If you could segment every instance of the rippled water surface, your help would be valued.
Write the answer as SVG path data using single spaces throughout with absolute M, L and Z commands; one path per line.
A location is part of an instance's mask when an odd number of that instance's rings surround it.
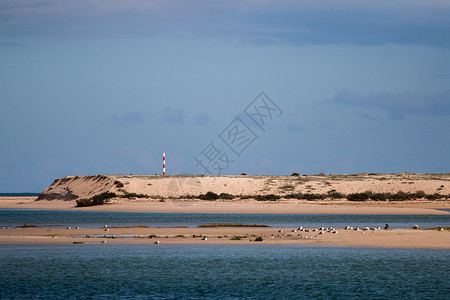
M 355 298 L 378 299 L 448 299 L 450 291 L 450 250 L 361 248 L 312 246 L 254 245 L 106 245 L 0 245 L 0 299 L 122 298 L 139 299 L 228 299 L 237 298 L 260 299 L 304 299 L 313 297 L 343 299 Z
M 13 227 L 25 224 L 31 224 L 41 226 L 59 226 L 100 227 L 106 224 L 110 226 L 122 226 L 145 225 L 152 227 L 166 227 L 181 226 L 196 227 L 201 224 L 216 223 L 230 223 L 265 224 L 274 227 L 297 227 L 301 226 L 310 227 L 332 226 L 338 228 L 349 226 L 359 227 L 368 226 L 372 227 L 383 226 L 387 223 L 393 228 L 411 228 L 415 223 L 421 227 L 450 226 L 450 214 L 444 215 L 354 215 L 318 214 L 238 214 L 186 213 L 160 213 L 138 212 L 96 212 L 32 210 L 1 209 L 0 214 L 0 227 Z

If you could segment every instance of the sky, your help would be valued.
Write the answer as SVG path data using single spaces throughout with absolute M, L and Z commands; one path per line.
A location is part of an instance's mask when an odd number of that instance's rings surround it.
M 121 174 L 162 174 L 162 150 L 166 151 L 166 175 L 189 174 L 246 174 L 271 175 L 376 172 L 415 172 L 450 173 L 450 2 L 445 0 L 315 1 L 199 0 L 134 1 L 114 0 L 0 0 L 0 192 L 40 192 L 57 178 L 70 175 Z

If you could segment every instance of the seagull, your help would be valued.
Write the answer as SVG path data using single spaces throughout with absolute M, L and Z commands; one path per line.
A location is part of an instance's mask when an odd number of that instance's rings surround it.
M 100 243 L 104 244 L 108 241 L 106 240 L 104 240 Z
M 103 231 L 109 231 L 109 228 L 107 228 Z
M 201 239 L 206 241 L 207 239 L 207 237 L 205 236 Z
M 419 229 L 419 227 L 416 223 L 413 227 L 413 229 Z
M 160 241 L 155 241 L 154 244 L 160 244 Z

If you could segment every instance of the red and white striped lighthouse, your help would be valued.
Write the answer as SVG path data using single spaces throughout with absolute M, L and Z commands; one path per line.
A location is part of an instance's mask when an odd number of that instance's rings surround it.
M 165 150 L 163 150 L 163 176 L 165 176 Z

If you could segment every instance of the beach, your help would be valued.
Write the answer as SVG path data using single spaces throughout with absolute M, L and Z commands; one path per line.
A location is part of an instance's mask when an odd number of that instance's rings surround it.
M 426 174 L 402 173 L 398 174 L 372 174 L 307 176 L 151 176 L 138 175 L 130 176 L 117 175 L 73 176 L 57 179 L 37 197 L 0 197 L 0 209 L 88 212 L 139 212 L 162 213 L 211 214 L 263 214 L 378 215 L 412 215 L 443 216 L 450 215 L 449 186 L 450 174 Z M 31 228 L 14 228 L 0 229 L 0 243 L 102 243 L 153 243 L 157 240 L 166 244 L 286 244 L 370 247 L 450 249 L 450 231 L 399 228 L 388 230 L 347 230 L 336 228 L 337 233 L 325 232 L 321 234 L 314 227 L 307 232 L 289 228 L 260 228 L 246 227 L 190 228 L 181 226 L 160 228 L 130 225 L 130 229 L 126 227 L 104 229 L 96 228 L 67 229 L 42 226 Z M 370 198 L 363 201 L 349 201 L 346 195 L 365 192 L 371 195 L 382 193 L 408 195 L 420 191 L 426 196 L 420 199 L 374 201 Z M 102 193 L 108 193 L 114 195 L 104 205 L 77 207 L 78 200 L 91 198 Z M 208 192 L 231 196 L 227 199 L 201 200 L 201 195 Z M 301 199 L 298 195 L 326 195 L 316 200 Z M 264 197 L 276 194 L 276 201 L 267 201 Z M 342 193 L 340 198 L 331 197 L 331 193 Z M 439 195 L 434 200 L 426 195 Z M 254 241 L 259 236 L 263 241 Z M 450 224 L 438 224 L 445 227 Z M 330 227 L 334 224 L 323 224 Z M 293 195 L 300 199 L 292 199 Z
M 0 197 L 0 209 L 32 209 L 55 210 L 98 211 L 175 212 L 198 213 L 257 213 L 286 214 L 290 213 L 295 214 L 425 214 L 436 215 L 449 214 L 450 205 L 450 201 L 412 201 L 392 202 L 378 202 L 370 201 L 357 203 L 348 201 L 323 201 L 319 202 L 286 200 L 274 202 L 263 202 L 254 200 L 236 201 L 207 201 L 183 199 L 172 200 L 168 199 L 163 202 L 151 199 L 117 200 L 112 203 L 98 206 L 82 207 L 76 207 L 75 201 L 47 200 L 36 201 L 36 197 Z
M 90 229 L 31 228 L 0 229 L 0 243 L 33 243 L 64 244 L 83 243 L 90 244 L 101 243 L 152 244 L 157 241 L 162 244 L 247 244 L 304 245 L 318 245 L 364 247 L 409 248 L 423 248 L 450 249 L 450 230 L 441 231 L 435 230 L 410 229 L 374 230 L 348 230 L 337 228 L 333 231 L 324 230 L 322 235 L 320 230 L 315 231 L 311 229 L 307 232 L 289 228 L 163 228 L 137 228 L 109 228 L 106 232 L 104 228 Z M 263 241 L 255 241 L 256 237 L 261 237 Z

